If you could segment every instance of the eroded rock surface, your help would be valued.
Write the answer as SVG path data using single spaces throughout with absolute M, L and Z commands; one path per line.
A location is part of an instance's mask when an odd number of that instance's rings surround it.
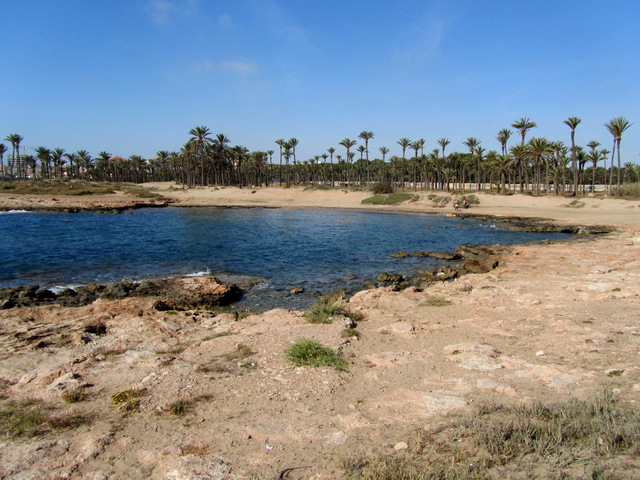
M 564 401 L 571 397 L 586 398 L 608 386 L 626 402 L 640 402 L 640 367 L 636 366 L 640 344 L 640 237 L 631 231 L 590 240 L 513 247 L 490 272 L 398 291 L 388 286 L 359 292 L 348 301 L 349 308 L 363 316 L 357 323 L 358 337 L 344 336 L 345 322 L 309 325 L 302 313 L 280 309 L 244 318 L 233 313 L 218 314 L 197 308 L 162 310 L 153 307 L 158 298 L 129 296 L 113 300 L 102 298 L 78 308 L 50 305 L 0 310 L 0 409 L 25 400 L 41 402 L 45 413 L 62 419 L 85 418 L 82 424 L 46 423 L 36 436 L 5 437 L 0 442 L 0 475 L 9 478 L 127 479 L 170 478 L 272 479 L 287 467 L 311 466 L 291 473 L 289 478 L 344 479 L 339 460 L 346 453 L 395 454 L 411 447 L 415 429 L 437 429 L 448 416 L 470 411 L 479 402 Z M 294 367 L 285 359 L 284 351 L 300 338 L 312 339 L 342 354 L 348 369 Z M 79 390 L 85 395 L 81 401 L 68 403 L 69 394 Z

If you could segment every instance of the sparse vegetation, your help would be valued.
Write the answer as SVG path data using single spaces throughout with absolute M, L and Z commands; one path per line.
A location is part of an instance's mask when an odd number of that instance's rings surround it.
M 417 480 L 438 479 L 472 480 L 502 478 L 636 478 L 640 471 L 640 465 L 627 462 L 621 463 L 607 462 L 607 456 L 615 454 L 629 455 L 629 459 L 633 458 L 640 447 L 640 424 L 637 411 L 621 404 L 609 390 L 586 401 L 576 400 L 555 404 L 536 403 L 511 407 L 493 403 L 480 404 L 472 415 L 459 418 L 433 432 L 419 432 L 405 455 L 344 459 L 342 463 L 347 478 L 372 480 L 393 479 Z M 529 473 L 523 477 L 517 476 L 524 472 Z
M 236 350 L 233 352 L 224 354 L 210 362 L 203 365 L 199 365 L 197 370 L 202 373 L 226 373 L 228 374 L 243 375 L 243 370 L 257 367 L 257 362 L 252 360 L 247 359 L 256 353 L 247 345 L 241 343 L 236 346 Z
M 170 405 L 169 409 L 174 415 L 181 416 L 187 413 L 192 405 L 192 403 L 188 401 L 181 400 L 177 400 Z
M 82 402 L 87 397 L 81 388 L 70 388 L 63 393 L 62 398 L 65 402 L 70 404 Z
M 452 303 L 450 301 L 442 297 L 431 297 L 421 304 L 421 306 L 435 307 L 439 307 L 446 306 L 450 305 Z
M 313 367 L 330 366 L 334 367 L 338 369 L 343 369 L 347 366 L 347 362 L 335 352 L 329 348 L 323 346 L 319 343 L 315 341 L 306 339 L 300 339 L 293 344 L 286 352 L 287 359 L 295 366 L 309 366 Z
M 344 304 L 338 297 L 327 297 L 329 298 L 322 299 L 310 306 L 304 315 L 306 319 L 309 323 L 331 323 L 331 318 L 344 314 L 345 310 Z
M 640 183 L 626 183 L 621 185 L 619 189 L 616 188 L 614 194 L 623 197 L 631 199 L 640 199 Z
M 87 417 L 72 413 L 55 414 L 53 407 L 52 407 L 39 400 L 34 400 L 28 399 L 18 402 L 10 401 L 0 407 L 0 436 L 12 438 L 22 436 L 30 437 L 39 435 L 51 430 L 61 430 L 75 428 L 88 422 Z
M 353 328 L 347 328 L 342 331 L 341 336 L 344 338 L 360 338 L 360 332 L 357 330 Z
M 402 193 L 399 192 L 383 195 L 382 194 L 373 196 L 362 200 L 362 204 L 383 205 L 395 205 L 403 202 L 412 200 L 414 197 L 414 195 L 409 193 Z
M 304 315 L 309 323 L 325 324 L 332 323 L 336 317 L 342 316 L 349 318 L 355 322 L 363 320 L 365 316 L 360 312 L 356 312 L 349 309 L 344 301 L 341 293 L 333 295 L 319 298 L 318 302 L 312 305 L 307 310 Z
M 0 182 L 0 189 L 4 191 L 9 191 L 13 194 L 20 195 L 68 195 L 72 196 L 85 195 L 93 195 L 114 194 L 115 190 L 121 188 L 121 186 L 107 182 L 95 182 L 79 180 L 36 180 L 28 182 Z
M 111 404 L 118 404 L 118 410 L 125 412 L 135 412 L 139 411 L 140 402 L 137 398 L 146 395 L 146 390 L 133 389 L 117 393 L 111 397 Z
M 582 208 L 586 206 L 585 202 L 577 200 L 574 200 L 569 203 L 564 205 L 564 207 L 571 208 Z
M 390 194 L 394 191 L 393 187 L 390 182 L 381 182 L 373 185 L 372 189 L 371 189 L 374 194 L 377 195 L 381 195 Z

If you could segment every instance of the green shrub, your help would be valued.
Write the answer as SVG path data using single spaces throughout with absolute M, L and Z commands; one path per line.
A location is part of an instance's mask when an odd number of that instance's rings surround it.
M 304 315 L 309 323 L 331 323 L 330 318 L 345 314 L 345 307 L 338 299 L 329 297 L 331 298 L 322 299 L 310 306 Z
M 381 182 L 373 185 L 372 190 L 373 193 L 377 195 L 385 194 L 389 194 L 393 193 L 394 190 L 390 182 Z
M 423 306 L 429 306 L 438 307 L 450 305 L 451 303 L 450 301 L 442 297 L 431 297 L 426 300 L 422 305 Z
M 293 344 L 286 352 L 286 357 L 294 366 L 310 366 L 315 367 L 328 366 L 332 366 L 343 370 L 347 365 L 346 361 L 331 349 L 323 346 L 318 342 L 306 339 L 300 339 Z
M 342 331 L 341 336 L 341 337 L 346 338 L 354 338 L 359 339 L 360 337 L 360 332 L 357 330 L 353 328 L 347 328 Z
M 621 185 L 621 186 L 618 190 L 617 186 L 614 190 L 614 195 L 621 196 L 633 199 L 640 199 L 640 183 L 626 183 Z
M 191 406 L 191 402 L 187 401 L 179 400 L 172 403 L 169 408 L 171 412 L 175 415 L 180 416 L 186 414 Z
M 78 388 L 72 388 L 64 392 L 62 396 L 63 400 L 67 403 L 75 403 L 82 402 L 86 397 L 82 389 Z
M 407 193 L 392 193 L 385 195 L 375 195 L 366 199 L 362 200 L 362 204 L 383 205 L 395 205 L 407 201 L 414 199 L 414 195 Z

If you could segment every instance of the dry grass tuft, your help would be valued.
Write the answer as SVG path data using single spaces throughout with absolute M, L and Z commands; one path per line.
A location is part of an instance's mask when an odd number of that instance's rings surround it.
M 453 421 L 436 432 L 419 432 L 408 451 L 394 456 L 362 457 L 344 459 L 341 464 L 348 479 L 371 480 L 395 479 L 412 480 L 451 479 L 462 480 L 534 478 L 595 479 L 640 478 L 640 419 L 637 411 L 621 404 L 611 391 L 606 390 L 586 401 L 576 400 L 555 404 L 538 403 L 509 407 L 494 403 L 482 403 L 473 414 Z

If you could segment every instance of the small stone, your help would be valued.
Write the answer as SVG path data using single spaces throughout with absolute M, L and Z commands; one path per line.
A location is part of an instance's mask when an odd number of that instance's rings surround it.
M 407 443 L 405 442 L 399 442 L 394 446 L 394 450 L 399 451 L 403 450 L 407 450 L 409 448 Z
M 546 356 L 546 352 L 544 350 L 540 350 L 536 352 L 535 355 L 540 357 L 545 356 Z

